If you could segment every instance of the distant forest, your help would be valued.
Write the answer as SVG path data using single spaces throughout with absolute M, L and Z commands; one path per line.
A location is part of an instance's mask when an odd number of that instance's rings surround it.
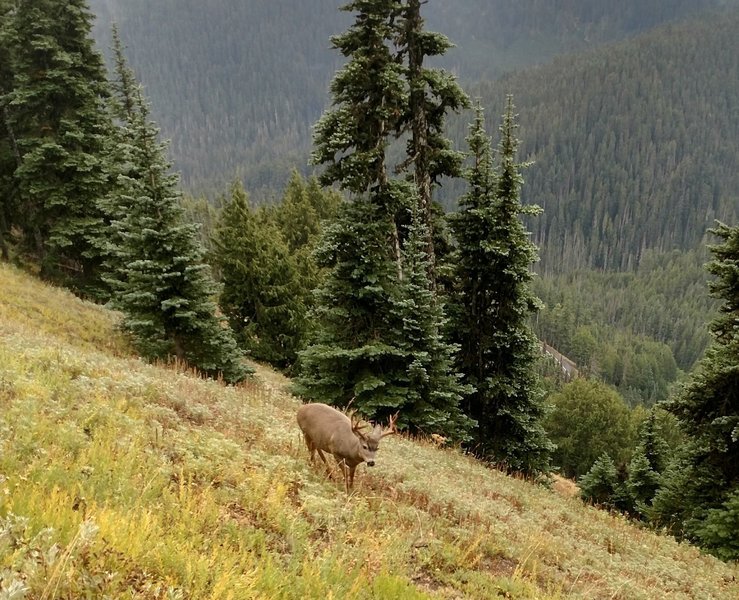
M 644 250 L 696 249 L 715 219 L 734 220 L 739 209 L 739 114 L 731 106 L 739 91 L 739 54 L 730 51 L 739 30 L 738 2 L 663 0 L 621 2 L 616 12 L 607 2 L 571 2 L 457 0 L 427 3 L 424 9 L 429 28 L 444 31 L 458 45 L 440 61 L 458 75 L 472 97 L 480 97 L 494 132 L 506 93 L 513 93 L 519 115 L 522 156 L 536 163 L 525 172 L 524 201 L 541 205 L 545 213 L 532 224 L 534 240 L 541 248 L 540 273 L 561 273 L 584 268 L 635 270 Z M 162 0 L 154 4 L 140 0 L 92 0 L 92 7 L 100 16 L 96 32 L 101 47 L 107 47 L 111 19 L 117 19 L 130 60 L 145 85 L 164 136 L 172 139 L 171 154 L 187 190 L 211 196 L 235 176 L 242 180 L 255 202 L 279 197 L 293 166 L 306 173 L 312 126 L 328 103 L 328 80 L 341 58 L 330 50 L 329 37 L 345 27 L 348 16 L 336 10 L 337 0 L 315 0 L 306 4 L 283 0 L 269 2 L 217 0 L 206 5 L 190 0 Z M 463 189 L 448 183 L 436 195 L 447 208 L 453 208 Z M 461 149 L 470 113 L 450 123 L 450 135 Z M 511 68 L 546 63 L 494 79 Z M 712 10 L 728 6 L 716 16 Z

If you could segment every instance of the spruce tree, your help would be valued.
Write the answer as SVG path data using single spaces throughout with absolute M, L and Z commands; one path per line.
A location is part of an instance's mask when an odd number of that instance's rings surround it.
M 294 170 L 280 201 L 274 209 L 274 218 L 291 253 L 299 252 L 305 249 L 311 250 L 321 233 L 323 222 L 335 218 L 342 197 L 333 189 L 322 189 L 316 178 L 312 176 L 307 182 Z
M 291 256 L 277 226 L 251 209 L 246 193 L 239 183 L 232 185 L 230 199 L 223 208 L 214 232 L 212 258 L 213 264 L 221 274 L 219 305 L 228 319 L 240 345 L 256 359 L 266 361 L 284 370 L 293 364 L 303 343 L 305 313 L 298 275 Z
M 648 516 L 651 506 L 660 484 L 661 476 L 667 466 L 669 455 L 669 447 L 661 432 L 661 425 L 657 418 L 656 410 L 652 409 L 647 418 L 642 424 L 638 443 L 628 469 L 628 477 L 626 481 L 626 487 L 634 503 L 634 507 L 641 516 Z
M 84 0 L 19 0 L 5 28 L 4 39 L 11 49 L 13 83 L 3 100 L 6 133 L 11 131 L 18 160 L 13 176 L 15 203 L 18 208 L 18 223 L 24 234 L 24 248 L 36 257 L 43 277 L 68 285 L 83 294 L 99 297 L 104 293 L 100 279 L 100 267 L 104 253 L 106 217 L 99 203 L 110 180 L 107 154 L 111 125 L 106 112 L 108 89 L 102 58 L 94 48 L 90 33 L 93 17 Z
M 231 331 L 216 314 L 215 296 L 217 289 L 203 261 L 196 227 L 185 222 L 177 188 L 177 176 L 170 173 L 170 165 L 166 160 L 166 145 L 158 141 L 158 129 L 149 119 L 149 113 L 138 86 L 134 91 L 130 85 L 127 90 L 133 95 L 132 113 L 126 113 L 121 125 L 125 131 L 120 137 L 128 143 L 127 154 L 130 165 L 126 172 L 118 174 L 118 203 L 125 211 L 119 210 L 112 225 L 115 245 L 110 263 L 116 267 L 106 278 L 114 291 L 110 304 L 124 313 L 123 327 L 131 334 L 140 353 L 149 360 L 168 360 L 174 356 L 209 376 L 221 376 L 229 384 L 243 379 L 249 371 L 243 363 Z M 126 63 L 120 62 L 118 67 L 119 76 Z
M 382 204 L 390 199 L 384 195 L 388 179 L 385 161 L 389 135 L 398 129 L 400 120 L 407 104 L 407 97 L 402 68 L 392 50 L 395 35 L 394 22 L 398 15 L 399 8 L 397 0 L 354 0 L 341 8 L 346 11 L 357 11 L 355 21 L 345 33 L 332 37 L 332 45 L 350 60 L 335 76 L 331 84 L 333 105 L 316 124 L 312 161 L 325 167 L 319 179 L 323 185 L 338 183 L 341 188 L 356 194 L 362 194 L 372 188 L 372 199 Z
M 517 141 L 512 101 L 510 97 L 501 128 L 499 173 L 495 174 L 491 145 L 485 131 L 483 112 L 479 106 L 468 139 L 474 163 L 467 173 L 469 190 L 460 202 L 460 212 L 452 218 L 452 227 L 458 243 L 457 272 L 458 289 L 456 295 L 452 329 L 461 347 L 459 369 L 476 391 L 466 399 L 466 413 L 478 422 L 473 448 L 479 455 L 517 471 L 535 473 L 548 471 L 552 446 L 540 422 L 546 413 L 542 390 L 536 377 L 537 343 L 528 325 L 529 316 L 540 304 L 529 288 L 531 277 L 530 267 L 537 257 L 537 250 L 528 237 L 519 216 L 540 213 L 537 206 L 523 206 L 520 201 L 521 165 L 516 162 Z
M 421 10 L 422 0 L 408 0 L 402 3 L 397 29 L 397 41 L 400 57 L 406 56 L 406 77 L 408 89 L 408 105 L 400 126 L 401 131 L 409 132 L 406 151 L 407 159 L 400 167 L 401 171 L 413 166 L 410 178 L 416 188 L 421 216 L 425 222 L 426 236 L 425 243 L 431 288 L 436 287 L 436 251 L 434 241 L 434 228 L 437 223 L 433 201 L 433 188 L 443 176 L 460 177 L 464 158 L 462 153 L 453 149 L 451 142 L 444 134 L 446 114 L 469 107 L 469 99 L 452 75 L 443 69 L 425 67 L 426 58 L 443 56 L 453 45 L 448 38 L 440 33 L 425 31 Z
M 588 472 L 578 480 L 581 496 L 584 501 L 610 508 L 621 508 L 622 501 L 625 495 L 625 491 L 619 479 L 618 472 L 612 458 L 605 452 L 596 461 Z
M 716 277 L 710 284 L 712 295 L 722 300 L 718 316 L 710 325 L 713 342 L 687 384 L 665 405 L 679 420 L 690 441 L 690 451 L 686 460 L 687 485 L 682 488 L 682 503 L 685 508 L 683 523 L 673 523 L 674 527 L 707 546 L 712 551 L 737 560 L 739 556 L 735 549 L 739 546 L 739 530 L 735 530 L 723 538 L 712 533 L 708 523 L 720 523 L 735 519 L 736 495 L 739 490 L 739 326 L 739 226 L 732 227 L 719 223 L 711 232 L 721 238 L 722 243 L 709 247 L 714 257 L 707 269 Z M 725 519 L 720 515 L 721 511 L 728 511 Z
M 326 278 L 316 292 L 316 304 L 310 317 L 317 324 L 309 345 L 300 355 L 301 374 L 296 380 L 296 390 L 302 397 L 341 406 L 351 403 L 369 418 L 383 418 L 400 409 L 405 403 L 408 386 L 406 350 L 398 343 L 402 322 L 401 290 L 398 283 L 393 254 L 388 244 L 394 224 L 392 217 L 382 207 L 357 201 L 343 204 L 337 221 L 328 227 L 316 252 L 318 266 L 327 270 Z
M 413 431 L 427 433 L 441 433 L 457 441 L 467 440 L 474 422 L 461 412 L 461 404 L 464 396 L 473 390 L 461 383 L 461 377 L 455 369 L 454 360 L 458 347 L 446 341 L 443 332 L 446 321 L 441 303 L 434 295 L 430 281 L 428 246 L 429 233 L 421 207 L 414 201 L 411 211 L 411 218 L 407 241 L 404 250 L 404 262 L 406 274 L 403 284 L 402 324 L 400 345 L 406 349 L 408 360 L 409 391 L 403 409 L 403 415 Z
M 350 60 L 332 81 L 333 107 L 317 123 L 313 161 L 326 167 L 321 179 L 324 184 L 335 183 L 352 194 L 336 222 L 329 228 L 318 251 L 319 266 L 327 271 L 326 281 L 319 288 L 311 318 L 317 324 L 311 344 L 301 355 L 301 374 L 296 389 L 307 398 L 341 405 L 352 404 L 368 417 L 381 418 L 400 410 L 399 424 L 420 431 L 445 433 L 461 439 L 469 422 L 458 410 L 462 388 L 451 367 L 452 348 L 441 339 L 443 315 L 430 289 L 429 270 L 428 251 L 420 252 L 419 232 L 426 246 L 430 231 L 414 223 L 404 231 L 412 205 L 418 201 L 414 185 L 392 179 L 388 173 L 386 150 L 391 139 L 403 133 L 408 116 L 408 83 L 402 55 L 395 48 L 404 5 L 396 0 L 363 0 L 349 3 L 344 9 L 356 11 L 355 21 L 346 33 L 333 38 L 334 45 Z M 402 249 L 401 239 L 413 237 L 412 245 Z
M 402 327 L 400 315 L 402 264 L 400 238 L 395 218 L 400 208 L 408 202 L 405 192 L 389 180 L 386 163 L 386 150 L 391 134 L 396 131 L 407 100 L 401 68 L 392 51 L 394 31 L 393 24 L 398 13 L 397 0 L 355 0 L 342 8 L 356 13 L 354 22 L 345 33 L 331 38 L 334 45 L 349 61 L 335 76 L 331 86 L 333 104 L 316 125 L 312 161 L 325 167 L 319 181 L 325 185 L 336 183 L 351 194 L 350 200 L 341 207 L 338 219 L 328 228 L 316 253 L 318 266 L 326 270 L 326 279 L 318 290 L 311 318 L 316 326 L 311 342 L 301 356 L 301 373 L 295 388 L 307 398 L 345 407 L 350 402 L 368 417 L 381 418 L 403 406 L 407 390 L 406 353 L 398 344 L 398 333 Z
M 355 22 L 342 34 L 332 37 L 332 45 L 348 58 L 348 62 L 335 76 L 330 86 L 334 104 L 319 120 L 315 127 L 312 163 L 325 166 L 320 178 L 322 185 L 337 184 L 363 202 L 379 206 L 393 217 L 393 226 L 390 235 L 399 277 L 402 277 L 401 242 L 396 217 L 409 200 L 401 194 L 394 193 L 387 171 L 386 154 L 390 136 L 399 131 L 402 117 L 407 107 L 407 93 L 402 66 L 393 49 L 396 35 L 395 24 L 400 8 L 398 0 L 354 0 L 341 8 L 346 11 L 356 11 Z

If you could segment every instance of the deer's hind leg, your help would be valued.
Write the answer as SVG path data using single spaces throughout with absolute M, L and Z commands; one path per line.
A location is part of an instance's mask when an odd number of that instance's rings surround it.
M 329 463 L 328 462 L 324 454 L 320 448 L 316 448 L 317 451 L 325 466 L 327 475 L 329 479 L 333 479 L 332 472 L 333 474 L 333 469 Z
M 310 453 L 310 462 L 313 463 L 315 462 L 315 454 L 317 450 L 320 452 L 317 448 L 315 444 L 312 440 L 308 435 L 304 433 L 304 439 L 307 447 Z

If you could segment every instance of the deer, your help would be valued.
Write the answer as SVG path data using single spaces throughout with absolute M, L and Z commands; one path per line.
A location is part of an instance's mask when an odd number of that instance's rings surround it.
M 343 473 L 346 492 L 348 495 L 353 485 L 356 467 L 364 461 L 369 468 L 375 465 L 375 457 L 381 438 L 397 433 L 396 422 L 398 413 L 391 417 L 387 429 L 377 424 L 370 433 L 365 434 L 361 431 L 365 426 L 360 424 L 355 412 L 348 415 L 332 407 L 322 403 L 312 403 L 301 406 L 297 412 L 297 421 L 303 435 L 310 454 L 310 462 L 314 464 L 316 451 L 330 473 L 331 469 L 324 455 L 324 451 L 334 456 Z

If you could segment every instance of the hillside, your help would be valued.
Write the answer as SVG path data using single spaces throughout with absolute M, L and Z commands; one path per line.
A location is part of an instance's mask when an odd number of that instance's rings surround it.
M 294 419 L 298 402 L 284 391 L 285 379 L 260 366 L 253 381 L 234 389 L 169 368 L 146 365 L 132 355 L 115 328 L 117 315 L 44 285 L 11 267 L 0 266 L 0 597 L 15 598 L 495 598 L 737 598 L 739 569 L 701 554 L 697 549 L 658 535 L 546 489 L 493 471 L 456 452 L 400 437 L 384 441 L 374 470 L 360 469 L 354 494 L 347 499 L 341 487 L 310 467 Z
M 734 107 L 739 88 L 739 53 L 727 50 L 735 47 L 739 28 L 739 10 L 721 16 L 664 27 L 634 39 L 582 55 L 558 59 L 545 66 L 513 74 L 495 82 L 482 83 L 471 91 L 489 107 L 490 131 L 494 131 L 507 93 L 513 93 L 520 116 L 521 155 L 536 164 L 525 172 L 524 198 L 542 206 L 545 212 L 532 223 L 533 237 L 542 250 L 541 272 L 566 272 L 579 268 L 634 270 L 645 250 L 669 251 L 697 248 L 716 218 L 733 224 L 739 216 L 739 114 Z M 463 134 L 464 124 L 456 123 L 456 138 Z
M 342 57 L 330 49 L 329 37 L 344 30 L 351 17 L 338 11 L 341 0 L 313 0 L 307 4 L 290 0 L 215 0 L 205 3 L 188 0 L 91 0 L 90 4 L 99 18 L 95 36 L 103 50 L 109 47 L 111 21 L 117 21 L 132 64 L 152 101 L 153 113 L 166 138 L 172 138 L 172 155 L 188 189 L 211 192 L 236 174 L 244 179 L 247 189 L 264 197 L 282 187 L 293 165 L 304 168 L 311 141 L 311 129 L 328 102 L 328 84 Z M 429 29 L 445 33 L 457 45 L 442 62 L 465 82 L 489 81 L 512 69 L 543 63 L 560 54 L 587 51 L 675 20 L 686 18 L 725 5 L 737 5 L 737 0 L 625 0 L 616 4 L 603 0 L 571 0 L 554 3 L 537 0 L 432 0 L 423 7 Z

